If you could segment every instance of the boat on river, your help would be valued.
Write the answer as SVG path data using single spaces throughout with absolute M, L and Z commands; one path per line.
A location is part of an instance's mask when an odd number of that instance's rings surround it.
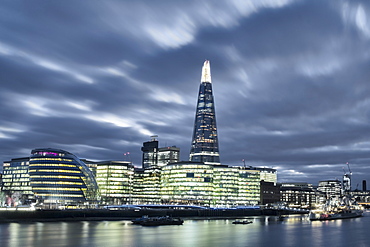
M 315 210 L 311 210 L 309 214 L 309 219 L 312 221 L 318 220 L 321 221 L 329 220 L 344 219 L 361 217 L 363 215 L 363 211 L 361 207 L 354 201 L 352 201 L 347 197 L 345 197 L 340 200 L 330 200 L 320 209 Z
M 254 222 L 252 221 L 250 221 L 246 220 L 244 221 L 233 221 L 232 224 L 250 224 Z
M 151 226 L 170 225 L 181 225 L 185 222 L 182 219 L 178 218 L 171 217 L 167 216 L 159 217 L 153 217 L 143 216 L 142 218 L 138 218 L 132 221 L 133 224 L 136 224 L 144 226 Z
M 343 219 L 361 217 L 363 213 L 363 211 L 361 210 L 348 210 L 344 211 L 331 213 L 324 213 L 316 214 L 310 213 L 310 219 L 311 221 L 318 220 L 324 221 L 325 220 L 330 220 Z

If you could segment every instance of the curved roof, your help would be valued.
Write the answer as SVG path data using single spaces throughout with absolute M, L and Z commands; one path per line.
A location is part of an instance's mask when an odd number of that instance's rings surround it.
M 70 155 L 74 155 L 71 153 L 61 149 L 51 148 L 35 148 L 37 149 L 33 149 L 31 152 L 31 154 L 33 154 L 37 152 L 53 152 L 66 154 Z

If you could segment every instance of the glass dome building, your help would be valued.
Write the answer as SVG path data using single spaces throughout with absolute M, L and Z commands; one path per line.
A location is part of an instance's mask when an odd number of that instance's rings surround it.
M 59 203 L 96 201 L 98 196 L 98 186 L 94 176 L 90 169 L 81 160 L 71 153 L 59 149 L 43 148 L 32 150 L 29 165 L 30 184 L 35 195 L 35 197 L 41 201 L 48 202 L 59 202 Z

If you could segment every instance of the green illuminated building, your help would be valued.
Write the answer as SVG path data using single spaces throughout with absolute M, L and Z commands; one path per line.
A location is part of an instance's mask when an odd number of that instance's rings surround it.
M 260 176 L 259 171 L 253 170 L 248 170 L 242 167 L 232 167 L 221 165 L 215 165 L 205 164 L 201 162 L 178 162 L 166 165 L 162 168 L 161 179 L 161 194 L 163 203 L 174 204 L 186 204 L 217 207 L 231 207 L 245 205 L 255 205 L 260 203 Z
M 133 191 L 133 204 L 161 204 L 161 168 L 157 166 L 158 167 L 142 168 L 135 168 L 134 176 Z
M 100 191 L 101 201 L 106 204 L 131 204 L 132 202 L 133 185 L 134 173 L 134 168 L 130 162 L 126 161 L 104 161 L 102 162 L 96 162 L 96 180 Z

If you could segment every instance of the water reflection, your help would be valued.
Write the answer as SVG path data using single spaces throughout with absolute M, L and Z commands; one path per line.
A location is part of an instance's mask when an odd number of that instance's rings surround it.
M 305 217 L 289 217 L 281 221 L 274 217 L 249 217 L 244 219 L 252 220 L 253 224 L 243 225 L 232 225 L 233 219 L 203 220 L 187 219 L 182 226 L 143 227 L 138 225 L 132 225 L 130 221 L 97 221 L 32 223 L 14 223 L 0 224 L 0 247 L 35 246 L 83 246 L 101 246 L 105 247 L 124 246 L 208 246 L 216 247 L 221 246 L 351 246 L 366 246 L 370 240 L 370 236 L 367 232 L 367 227 L 370 223 L 370 216 L 356 219 L 329 221 L 320 222 L 320 221 L 311 222 Z

